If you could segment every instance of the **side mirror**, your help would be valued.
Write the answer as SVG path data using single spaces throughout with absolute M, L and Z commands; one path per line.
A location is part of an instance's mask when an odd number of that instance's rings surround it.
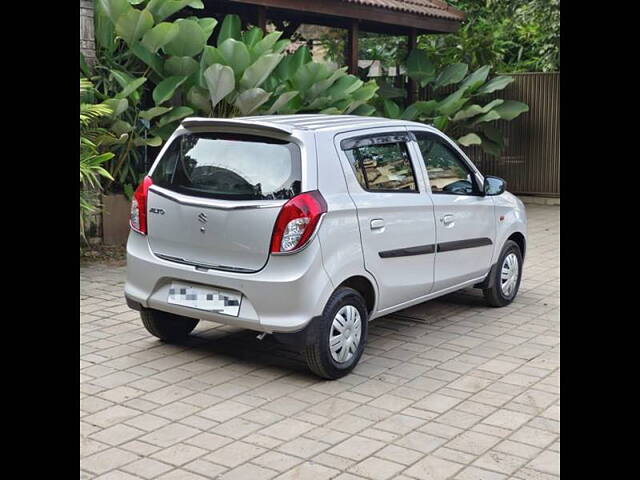
M 492 196 L 499 195 L 505 192 L 507 183 L 504 179 L 498 177 L 492 176 L 485 176 L 483 188 L 485 196 Z

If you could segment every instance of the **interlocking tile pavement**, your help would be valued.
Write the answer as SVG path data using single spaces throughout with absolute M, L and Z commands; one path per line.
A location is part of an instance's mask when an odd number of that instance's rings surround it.
M 124 268 L 97 264 L 81 267 L 80 322 L 80 421 L 81 479 L 187 479 L 289 479 L 453 480 L 559 479 L 559 275 L 559 207 L 530 205 L 528 248 L 520 292 L 515 302 L 506 308 L 487 308 L 479 290 L 467 289 L 379 319 L 370 324 L 370 340 L 359 366 L 349 376 L 333 382 L 322 380 L 309 373 L 300 355 L 268 337 L 259 342 L 255 333 L 202 321 L 191 338 L 178 345 L 163 344 L 145 331 L 136 312 L 127 309 L 123 297 Z

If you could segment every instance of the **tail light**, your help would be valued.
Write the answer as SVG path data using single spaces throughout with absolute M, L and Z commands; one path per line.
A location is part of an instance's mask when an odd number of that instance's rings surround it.
M 277 218 L 272 236 L 271 247 L 271 253 L 280 253 L 293 252 L 300 249 L 308 242 L 316 228 L 319 221 L 323 213 L 326 213 L 327 208 L 326 202 L 319 191 L 310 191 L 298 195 L 290 199 L 282 208 Z
M 138 187 L 134 193 L 131 205 L 130 225 L 133 230 L 141 234 L 146 235 L 147 233 L 147 203 L 148 189 L 153 183 L 150 177 L 146 176 Z

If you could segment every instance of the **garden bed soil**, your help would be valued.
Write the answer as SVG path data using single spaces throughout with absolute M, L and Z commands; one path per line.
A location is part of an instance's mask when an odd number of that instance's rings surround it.
M 81 265 L 86 264 L 94 264 L 99 263 L 114 266 L 124 266 L 126 263 L 126 247 L 122 245 L 101 245 L 94 245 L 82 246 L 80 252 L 80 261 Z

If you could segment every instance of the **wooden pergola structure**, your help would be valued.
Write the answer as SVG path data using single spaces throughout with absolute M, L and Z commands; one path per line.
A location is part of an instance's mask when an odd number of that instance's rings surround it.
M 346 58 L 349 73 L 357 73 L 358 59 L 358 36 L 360 31 L 407 36 L 409 52 L 415 48 L 418 34 L 429 34 L 448 33 L 456 31 L 464 19 L 464 13 L 441 0 L 205 0 L 205 13 L 236 13 L 264 30 L 268 20 L 290 22 L 285 35 L 291 35 L 300 24 L 323 25 L 347 30 Z M 408 86 L 408 99 L 410 103 L 416 99 L 417 93 L 416 83 L 410 80 Z

